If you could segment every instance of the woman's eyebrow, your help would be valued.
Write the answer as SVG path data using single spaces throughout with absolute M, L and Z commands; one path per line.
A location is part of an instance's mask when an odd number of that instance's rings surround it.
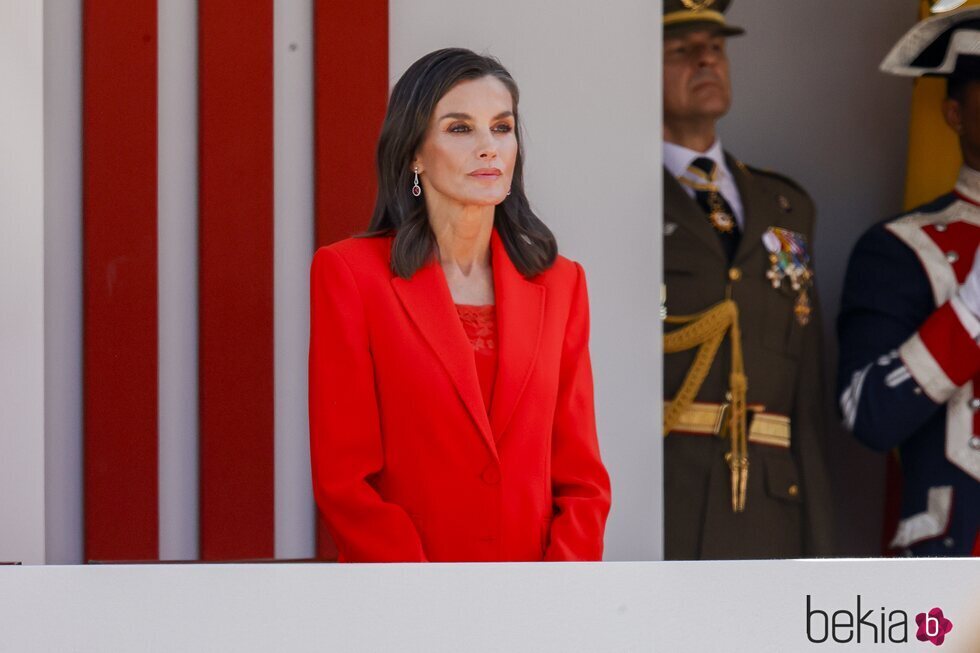
M 454 112 L 445 114 L 439 118 L 439 120 L 450 119 L 461 119 L 466 120 L 473 119 L 470 114 Z M 498 114 L 492 119 L 497 120 L 504 118 L 514 116 L 513 111 L 508 110 Z

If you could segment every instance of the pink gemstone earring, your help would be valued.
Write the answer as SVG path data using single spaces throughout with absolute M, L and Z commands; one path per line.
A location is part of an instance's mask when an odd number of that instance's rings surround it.
M 415 169 L 414 183 L 412 188 L 412 192 L 413 196 L 418 197 L 422 194 L 422 189 L 419 183 L 418 168 Z

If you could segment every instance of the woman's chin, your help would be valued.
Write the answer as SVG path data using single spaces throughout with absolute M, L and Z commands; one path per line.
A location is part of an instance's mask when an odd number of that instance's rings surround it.
M 498 191 L 493 193 L 489 193 L 480 197 L 480 203 L 489 206 L 495 206 L 500 204 L 507 198 L 507 193 Z

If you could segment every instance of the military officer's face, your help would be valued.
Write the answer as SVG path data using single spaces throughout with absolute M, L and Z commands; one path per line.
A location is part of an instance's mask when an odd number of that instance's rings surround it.
M 731 91 L 728 61 L 725 46 L 725 37 L 711 31 L 701 30 L 664 38 L 664 72 L 663 76 L 664 98 L 664 119 L 667 124 L 678 121 L 703 120 L 716 120 L 726 114 L 731 104 Z

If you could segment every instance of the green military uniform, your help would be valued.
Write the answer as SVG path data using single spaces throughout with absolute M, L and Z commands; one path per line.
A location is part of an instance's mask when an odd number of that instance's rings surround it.
M 812 244 L 814 206 L 804 191 L 785 178 L 745 167 L 729 157 L 728 164 L 740 192 L 746 224 L 733 260 L 729 263 L 718 237 L 702 209 L 669 172 L 664 171 L 664 238 L 666 305 L 669 315 L 696 314 L 730 297 L 738 306 L 747 390 L 747 404 L 760 414 L 789 417 L 789 442 L 757 443 L 752 430 L 753 415 L 749 417 L 748 474 L 744 512 L 732 510 L 730 470 L 724 458 L 730 446 L 726 438 L 678 431 L 664 438 L 667 559 L 783 558 L 831 554 L 830 496 L 823 452 L 826 410 L 821 354 L 821 318 L 813 288 L 807 293 L 813 308 L 805 326 L 796 314 L 801 295 L 785 282 L 776 290 L 767 275 L 773 266 L 763 238 L 771 226 L 802 235 Z M 726 337 L 696 398 L 700 403 L 722 405 L 728 402 L 731 341 Z M 667 400 L 675 397 L 694 359 L 694 351 L 664 355 L 664 389 Z
M 832 554 L 830 495 L 823 450 L 827 412 L 822 357 L 822 326 L 813 281 L 811 253 L 814 216 L 813 202 L 799 186 L 782 176 L 749 168 L 727 154 L 724 159 L 740 199 L 740 212 L 725 201 L 714 172 L 688 168 L 683 184 L 664 168 L 665 336 L 664 367 L 665 419 L 664 460 L 667 559 L 786 558 Z M 743 31 L 724 22 L 728 0 L 664 0 L 665 37 L 705 28 L 730 37 Z M 696 346 L 725 334 L 719 349 L 696 363 Z M 703 384 L 684 383 L 691 369 L 704 371 Z M 721 310 L 699 320 L 697 316 L 722 303 Z M 731 213 L 740 213 L 743 224 L 739 227 Z

